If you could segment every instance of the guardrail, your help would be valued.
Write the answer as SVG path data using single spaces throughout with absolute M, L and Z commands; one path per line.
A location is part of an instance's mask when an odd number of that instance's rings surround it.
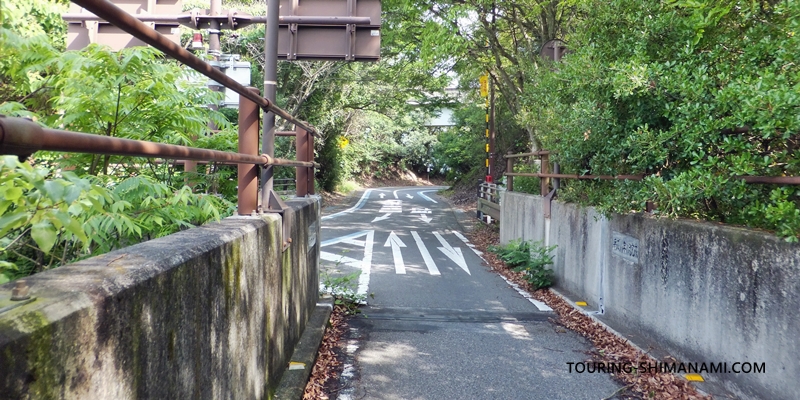
M 281 199 L 265 198 L 258 205 L 258 167 L 289 166 L 296 168 L 296 196 L 301 197 L 314 193 L 314 171 L 321 166 L 314 162 L 314 137 L 319 135 L 315 128 L 295 117 L 260 95 L 258 89 L 244 86 L 168 39 L 152 28 L 107 0 L 73 0 L 73 2 L 182 63 L 240 95 L 239 122 L 239 152 L 227 152 L 153 142 L 116 138 L 100 135 L 45 128 L 28 119 L 0 116 L 0 154 L 16 155 L 25 158 L 40 150 L 157 158 L 221 162 L 238 164 L 238 214 L 250 215 L 256 212 L 274 211 L 282 212 L 285 207 L 272 208 L 273 200 L 282 205 Z M 276 158 L 269 154 L 258 154 L 259 132 L 259 107 L 295 124 L 295 131 L 278 135 L 296 137 L 297 160 Z
M 488 223 L 492 223 L 492 218 L 499 221 L 500 217 L 500 191 L 503 189 L 496 184 L 481 181 L 478 187 L 478 197 L 477 214 L 478 218 Z
M 556 153 L 546 150 L 533 152 L 503 155 L 507 162 L 505 175 L 507 177 L 506 190 L 513 191 L 514 185 L 514 177 L 540 177 L 540 195 L 544 197 L 544 216 L 549 219 L 551 202 L 560 186 L 560 179 L 593 180 L 628 180 L 641 181 L 647 175 L 643 174 L 623 175 L 593 175 L 561 174 L 559 164 L 555 161 L 551 172 L 550 166 L 550 155 Z M 740 179 L 749 184 L 768 184 L 791 185 L 800 185 L 800 177 L 794 176 L 734 176 L 733 179 Z M 540 165 L 540 172 L 534 173 L 514 173 L 514 163 L 517 158 L 538 157 Z M 647 202 L 646 211 L 651 212 L 656 208 L 656 204 L 652 202 Z

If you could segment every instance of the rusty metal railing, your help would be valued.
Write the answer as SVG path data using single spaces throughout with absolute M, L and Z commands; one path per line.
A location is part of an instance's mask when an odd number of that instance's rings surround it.
M 506 160 L 506 171 L 503 175 L 507 177 L 506 191 L 513 191 L 514 185 L 514 177 L 540 177 L 540 195 L 544 197 L 545 218 L 550 216 L 550 203 L 560 186 L 560 179 L 593 180 L 627 180 L 640 181 L 645 178 L 645 174 L 623 175 L 593 175 L 561 174 L 558 162 L 553 162 L 553 173 L 550 172 L 549 156 L 555 153 L 545 150 L 533 152 L 503 155 Z M 792 185 L 800 185 L 800 177 L 792 176 L 734 176 L 733 179 L 740 179 L 749 184 L 769 184 Z M 514 163 L 517 158 L 538 157 L 540 164 L 540 173 L 514 173 Z M 656 205 L 652 202 L 647 202 L 646 211 L 650 212 L 654 210 Z M 552 190 L 550 179 L 553 179 Z
M 78 5 L 173 58 L 240 95 L 239 130 L 239 148 L 237 153 L 110 137 L 85 133 L 45 128 L 30 120 L 0 116 L 0 154 L 10 154 L 27 157 L 39 150 L 186 160 L 207 161 L 238 164 L 238 214 L 250 215 L 256 212 L 275 211 L 270 205 L 274 199 L 261 199 L 261 206 L 258 205 L 258 166 L 288 166 L 297 168 L 296 194 L 299 198 L 314 193 L 314 171 L 321 166 L 314 162 L 314 136 L 320 136 L 314 127 L 290 114 L 263 97 L 256 88 L 245 87 L 168 39 L 152 28 L 106 0 L 72 0 Z M 296 139 L 297 160 L 290 160 L 259 153 L 259 107 L 295 124 L 293 135 Z M 276 210 L 282 213 L 285 207 Z

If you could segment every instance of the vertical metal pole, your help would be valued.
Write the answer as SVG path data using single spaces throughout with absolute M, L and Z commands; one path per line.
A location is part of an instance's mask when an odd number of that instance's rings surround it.
M 495 92 L 491 77 L 488 78 L 489 91 L 489 99 L 490 104 L 489 109 L 489 165 L 488 174 L 493 178 L 492 182 L 495 182 L 493 169 L 496 160 L 495 129 Z
M 314 196 L 315 192 L 315 167 L 311 166 L 308 170 L 308 193 Z M 314 136 L 307 133 L 308 141 L 308 153 L 307 160 L 313 162 L 315 158 L 314 149 Z
M 507 158 L 506 173 L 513 173 L 514 171 L 514 158 Z M 507 191 L 512 193 L 513 189 L 513 183 L 514 177 L 512 176 L 507 176 Z M 509 149 L 508 155 L 512 154 L 510 150 Z
M 549 173 L 549 155 L 544 154 L 540 156 L 540 173 L 545 174 Z M 541 196 L 546 196 L 549 192 L 549 178 L 541 177 L 540 180 L 541 185 L 540 188 Z
M 208 54 L 212 56 L 213 60 L 218 63 L 221 55 L 220 34 L 219 23 L 216 21 L 211 21 L 211 25 L 208 31 L 209 35 L 209 45 Z M 211 0 L 210 5 L 210 14 L 213 16 L 220 15 L 221 9 L 221 0 Z M 197 172 L 197 162 L 195 161 L 186 160 L 184 163 L 184 172 Z M 216 85 L 210 87 L 210 91 L 221 91 L 220 86 Z M 217 129 L 216 125 L 212 122 L 209 121 L 208 125 L 211 130 Z M 210 104 L 209 108 L 213 110 L 218 110 L 218 104 Z M 193 186 L 193 182 L 187 177 L 187 183 L 189 186 Z M 218 64 L 213 68 L 220 69 Z M 196 140 L 196 136 L 192 138 Z
M 257 104 L 243 96 L 240 95 L 239 100 L 239 118 L 238 116 L 239 130 L 238 151 L 243 154 L 258 155 L 259 133 L 259 108 Z M 258 193 L 258 166 L 253 164 L 238 164 L 238 215 L 250 215 L 257 209 Z M 258 88 L 247 88 L 255 93 L 259 93 Z
M 295 127 L 296 160 L 301 161 L 311 161 L 307 159 L 308 155 L 308 132 L 299 127 Z M 305 197 L 308 193 L 308 167 L 298 166 L 296 169 L 296 197 Z
M 485 112 L 485 171 L 486 179 L 491 179 L 487 177 L 489 177 L 491 172 L 490 167 L 491 163 L 490 162 L 490 115 L 490 101 L 488 95 L 485 102 L 486 111 Z M 487 80 L 487 85 L 489 85 L 489 75 L 488 70 L 486 74 Z
M 264 95 L 267 100 L 274 103 L 276 99 L 277 73 L 278 30 L 279 16 L 279 0 L 267 0 L 267 20 L 265 32 L 265 44 L 264 51 L 265 61 L 264 84 Z M 265 111 L 263 118 L 262 153 L 274 157 L 275 113 Z M 273 190 L 273 166 L 266 166 L 262 171 L 262 186 L 261 191 L 262 205 L 262 209 L 266 210 L 271 208 L 270 195 Z
M 554 190 L 558 190 L 560 187 L 560 178 L 554 178 L 553 181 L 553 186 Z M 556 174 L 560 174 L 560 167 L 558 163 L 554 161 L 553 166 L 553 173 Z

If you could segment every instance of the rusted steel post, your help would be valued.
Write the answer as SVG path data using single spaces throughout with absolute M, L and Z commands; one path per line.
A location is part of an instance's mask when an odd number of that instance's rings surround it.
M 308 133 L 297 125 L 295 138 L 296 150 L 296 159 L 299 161 L 312 161 L 307 159 L 308 155 Z M 296 167 L 296 193 L 297 197 L 305 197 L 308 193 L 308 167 Z
M 308 169 L 308 192 L 311 196 L 315 194 L 315 169 L 313 166 Z M 314 156 L 314 143 L 315 137 L 311 134 L 307 135 L 308 139 L 308 153 L 307 160 L 313 162 L 315 157 Z
M 540 154 L 540 174 L 549 174 L 549 154 Z M 546 196 L 549 192 L 549 178 L 541 177 L 540 180 L 541 185 L 540 186 L 540 190 L 541 196 Z
M 254 155 L 258 155 L 259 135 L 259 108 L 257 104 L 251 100 L 245 97 L 240 95 L 239 102 L 239 115 L 238 119 L 239 127 L 238 149 L 239 153 Z M 258 195 L 258 174 L 259 166 L 252 164 L 238 164 L 238 215 L 250 215 L 257 209 Z M 247 88 L 256 94 L 259 92 L 257 88 Z
M 556 190 L 560 189 L 560 178 L 554 178 L 553 181 L 553 188 Z M 553 164 L 553 173 L 556 174 L 560 174 L 560 168 L 559 163 L 555 162 Z
M 514 158 L 506 158 L 506 173 L 512 173 L 514 172 L 513 167 L 514 169 Z M 512 176 L 507 175 L 507 191 L 512 193 L 513 189 L 513 183 L 514 177 Z M 508 155 L 512 154 L 511 150 L 510 152 L 509 150 Z

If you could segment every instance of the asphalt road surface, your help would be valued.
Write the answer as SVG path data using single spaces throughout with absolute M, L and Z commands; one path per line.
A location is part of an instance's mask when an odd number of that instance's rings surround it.
M 354 204 L 326 211 L 321 226 L 321 267 L 329 276 L 358 275 L 358 282 L 353 281 L 354 290 L 366 297 L 367 304 L 360 316 L 351 321 L 348 350 L 350 360 L 345 368 L 339 399 L 601 399 L 614 394 L 621 386 L 605 374 L 569 373 L 567 362 L 589 361 L 590 345 L 585 339 L 550 322 L 553 314 L 546 305 L 530 300 L 513 288 L 500 276 L 491 272 L 463 234 L 457 213 L 435 194 L 439 188 L 422 187 L 368 189 Z

